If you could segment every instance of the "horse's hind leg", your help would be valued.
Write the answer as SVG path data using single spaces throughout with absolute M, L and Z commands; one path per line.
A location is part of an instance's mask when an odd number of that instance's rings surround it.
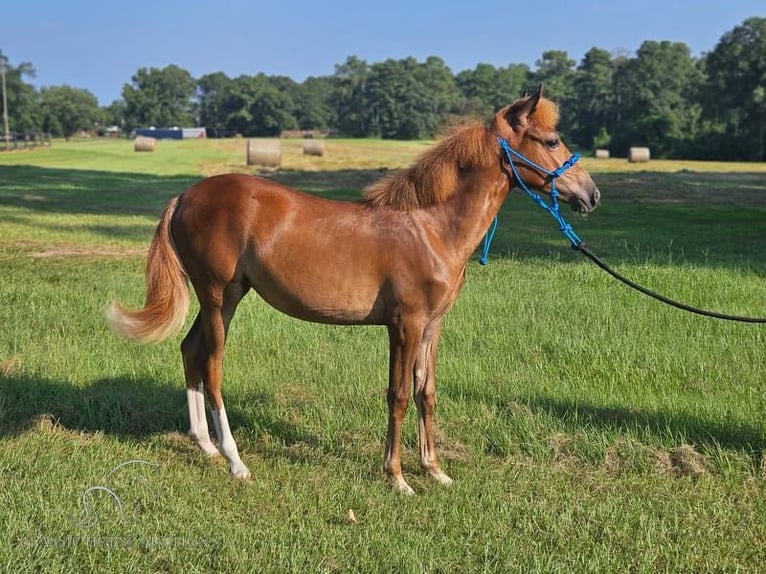
M 226 337 L 231 319 L 239 302 L 249 288 L 246 284 L 234 282 L 219 290 L 211 285 L 209 295 L 200 304 L 200 326 L 203 336 L 205 352 L 199 363 L 202 367 L 202 376 L 206 393 L 210 403 L 211 412 L 219 444 L 219 449 L 228 462 L 231 474 L 236 478 L 250 478 L 250 472 L 241 460 L 235 440 L 231 432 L 221 393 L 222 375 L 222 364 Z
M 190 330 L 182 342 L 181 347 L 187 390 L 187 398 L 190 426 L 189 435 L 207 456 L 215 456 L 219 454 L 218 450 L 212 442 L 210 437 L 206 415 L 203 382 L 199 360 L 204 343 L 203 337 L 200 325 L 200 315 L 198 314 Z

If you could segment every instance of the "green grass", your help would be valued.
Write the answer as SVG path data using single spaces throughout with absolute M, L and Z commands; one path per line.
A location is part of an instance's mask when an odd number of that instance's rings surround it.
M 143 255 L 164 202 L 204 174 L 244 170 L 244 141 L 161 143 L 155 154 L 134 154 L 127 142 L 57 142 L 49 149 L 0 155 L 0 532 L 0 572 L 97 572 L 315 571 L 320 572 L 650 572 L 761 571 L 766 563 L 766 333 L 762 326 L 719 322 L 679 312 L 624 288 L 570 249 L 546 215 L 520 195 L 513 195 L 504 207 L 489 266 L 470 263 L 465 289 L 444 328 L 438 368 L 437 438 L 445 470 L 457 481 L 450 490 L 439 486 L 418 471 L 415 414 L 411 412 L 405 428 L 404 473 L 418 494 L 410 499 L 392 493 L 380 469 L 385 431 L 386 337 L 381 328 L 316 326 L 280 315 L 254 295 L 244 300 L 233 323 L 226 353 L 224 395 L 241 454 L 255 477 L 245 484 L 230 479 L 223 461 L 205 459 L 183 434 L 188 428 L 178 338 L 155 346 L 135 346 L 108 333 L 101 310 L 113 298 L 137 306 L 143 298 Z M 632 278 L 685 302 L 730 313 L 766 316 L 766 167 L 762 164 L 700 164 L 654 161 L 643 166 L 585 161 L 603 192 L 603 206 L 588 218 L 569 217 L 577 231 L 597 253 Z M 315 193 L 348 199 L 380 174 L 379 168 L 404 166 L 425 144 L 330 141 L 325 164 L 299 155 L 299 142 L 286 142 L 285 169 L 273 177 Z M 134 459 L 159 465 L 130 464 L 106 478 L 113 468 Z M 109 487 L 123 504 L 122 515 L 110 494 L 93 486 Z

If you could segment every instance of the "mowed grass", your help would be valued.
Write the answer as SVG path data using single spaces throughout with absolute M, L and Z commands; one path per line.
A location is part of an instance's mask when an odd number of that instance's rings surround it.
M 102 306 L 114 298 L 136 307 L 142 302 L 144 253 L 164 203 L 203 176 L 228 171 L 246 172 L 244 140 L 162 142 L 153 154 L 135 154 L 125 141 L 60 142 L 48 149 L 0 155 L 0 529 L 0 571 L 17 572 L 305 572 L 649 572 L 762 571 L 766 560 L 766 333 L 763 326 L 721 322 L 686 314 L 646 298 L 617 283 L 572 250 L 543 212 L 516 193 L 506 203 L 488 267 L 470 262 L 465 289 L 446 322 L 439 356 L 437 434 L 443 465 L 456 482 L 446 490 L 418 470 L 415 415 L 411 412 L 405 428 L 405 474 L 418 495 L 408 498 L 393 493 L 380 470 L 386 422 L 387 346 L 383 328 L 312 325 L 280 315 L 252 294 L 240 306 L 226 347 L 224 397 L 241 453 L 254 478 L 246 483 L 231 480 L 222 459 L 205 459 L 184 434 L 188 427 L 178 338 L 153 346 L 138 346 L 112 336 L 103 323 Z M 766 165 L 654 162 L 640 166 L 617 160 L 585 161 L 603 193 L 603 206 L 588 218 L 569 218 L 592 249 L 633 279 L 686 302 L 724 312 L 766 316 Z M 299 141 L 284 141 L 284 168 L 269 176 L 313 193 L 350 200 L 386 169 L 406 166 L 428 143 L 330 140 L 326 158 L 302 157 Z

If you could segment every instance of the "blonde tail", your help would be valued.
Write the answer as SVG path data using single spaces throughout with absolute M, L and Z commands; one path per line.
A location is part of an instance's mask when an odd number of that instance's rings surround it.
M 174 197 L 163 212 L 147 255 L 146 278 L 146 295 L 144 307 L 138 310 L 127 310 L 114 301 L 104 310 L 108 326 L 117 334 L 141 343 L 159 342 L 178 332 L 183 325 L 188 311 L 190 300 L 186 273 L 174 247 L 170 232 L 170 222 L 179 198 Z

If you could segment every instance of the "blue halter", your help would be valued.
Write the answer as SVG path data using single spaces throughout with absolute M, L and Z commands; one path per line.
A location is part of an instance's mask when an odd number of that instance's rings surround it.
M 560 232 L 571 242 L 573 248 L 579 247 L 583 242 L 563 217 L 560 212 L 558 200 L 558 191 L 556 187 L 556 179 L 560 177 L 580 159 L 580 155 L 575 153 L 557 169 L 551 171 L 534 162 L 519 152 L 513 149 L 504 138 L 498 136 L 497 140 L 509 163 L 514 177 L 523 191 L 536 203 L 550 214 L 559 225 Z M 547 176 L 550 181 L 551 187 L 550 195 L 551 203 L 549 204 L 539 195 L 530 190 L 520 175 L 514 161 L 514 157 L 534 169 Z M 484 238 L 482 252 L 478 262 L 482 265 L 487 265 L 489 250 L 497 228 L 498 215 L 495 215 L 492 223 Z

